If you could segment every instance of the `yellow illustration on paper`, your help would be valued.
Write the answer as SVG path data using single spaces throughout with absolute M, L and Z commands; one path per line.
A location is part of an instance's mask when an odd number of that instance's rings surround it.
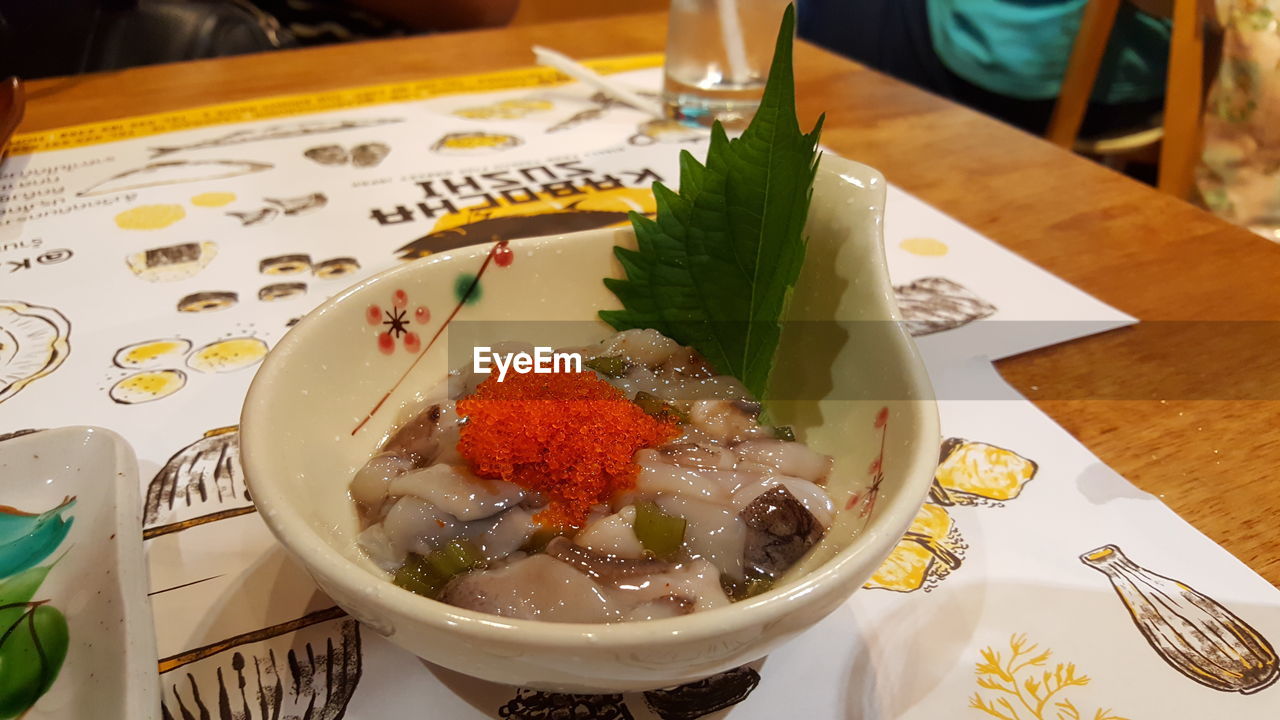
M 181 205 L 171 204 L 140 205 L 118 213 L 115 217 L 115 223 L 119 228 L 127 230 L 156 230 L 168 227 L 185 218 L 186 214 L 184 209 Z
M 949 438 L 942 443 L 939 463 L 928 499 L 917 514 L 907 532 L 886 560 L 863 587 L 870 589 L 883 589 L 899 592 L 930 591 L 962 564 L 968 546 L 947 509 L 950 505 L 1001 507 L 1003 502 L 1017 498 L 1026 483 L 1033 479 L 1038 469 L 1036 463 L 1012 451 L 985 443 Z
M 120 380 L 108 390 L 108 395 L 114 402 L 124 405 L 135 405 L 165 398 L 179 391 L 186 385 L 187 377 L 183 371 L 171 369 L 145 371 L 130 375 Z
M 915 517 L 903 539 L 864 587 L 887 589 L 907 592 L 925 587 L 927 582 L 930 588 L 960 566 L 964 551 L 968 547 L 945 508 L 927 502 Z
M 134 405 L 151 402 L 171 396 L 186 387 L 190 377 L 187 372 L 175 366 L 185 363 L 188 369 L 210 375 L 231 372 L 254 366 L 264 360 L 269 348 L 266 342 L 254 336 L 237 336 L 210 342 L 194 350 L 195 344 L 187 338 L 177 337 L 148 340 L 132 343 L 119 348 L 112 356 L 112 365 L 114 369 L 136 371 L 121 377 L 113 370 L 114 382 L 107 391 L 108 397 L 117 404 Z
M 183 338 L 167 338 L 136 343 L 120 348 L 113 357 L 113 364 L 124 369 L 150 369 L 167 364 L 179 363 L 192 348 L 192 342 Z
M 949 246 L 944 242 L 938 239 L 930 237 L 911 237 L 903 240 L 899 243 L 899 247 L 909 253 L 923 257 L 940 257 L 946 255 L 949 251 Z
M 252 366 L 262 361 L 268 352 L 268 345 L 256 337 L 236 337 L 212 343 L 197 350 L 188 358 L 187 363 L 190 368 L 206 373 L 216 373 L 229 372 Z
M 652 190 L 645 188 L 619 187 L 597 191 L 586 191 L 564 196 L 550 196 L 539 193 L 540 197 L 523 202 L 512 202 L 506 198 L 495 198 L 490 202 L 469 206 L 443 216 L 437 221 L 431 232 L 395 250 L 400 260 L 419 259 L 433 253 L 479 243 L 565 233 L 629 224 L 629 211 L 648 215 L 657 212 Z
M 1074 663 L 1057 663 L 1051 671 L 1048 664 L 1053 652 L 1048 649 L 1041 651 L 1037 644 L 1029 644 L 1025 633 L 1010 636 L 1008 656 L 990 646 L 980 651 L 982 660 L 975 664 L 976 683 L 981 689 L 970 698 L 969 707 L 1001 720 L 1129 720 L 1100 707 L 1091 715 L 1085 713 L 1065 694 L 1075 688 L 1082 688 L 1090 684 L 1092 678 L 1078 671 Z
M 544 112 L 552 109 L 555 105 L 548 100 L 515 99 L 501 101 L 485 105 L 462 108 L 452 111 L 455 116 L 471 119 L 519 119 L 533 113 Z
M 499 151 L 522 145 L 523 141 L 514 135 L 479 132 L 447 133 L 431 146 L 432 151 L 443 153 L 471 153 Z
M 943 505 L 990 505 L 1016 498 L 1025 484 L 1033 478 L 1037 470 L 1036 463 L 1011 451 L 981 442 L 970 442 L 953 438 L 943 442 L 940 465 L 935 472 L 934 484 L 930 494 L 933 501 Z
M 236 194 L 228 192 L 208 192 L 198 194 L 189 199 L 191 204 L 198 207 L 207 207 L 209 208 L 225 206 L 236 200 Z

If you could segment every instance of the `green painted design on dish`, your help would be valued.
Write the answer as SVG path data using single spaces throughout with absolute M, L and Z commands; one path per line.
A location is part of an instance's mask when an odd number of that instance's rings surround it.
M 474 305 L 482 298 L 482 288 L 476 275 L 469 273 L 461 273 L 455 278 L 454 289 L 454 294 L 457 301 L 466 305 Z
M 32 567 L 52 554 L 70 530 L 72 519 L 62 517 L 74 504 L 76 499 L 69 497 L 56 507 L 39 514 L 27 513 L 12 507 L 0 505 L 0 577 L 7 577 Z

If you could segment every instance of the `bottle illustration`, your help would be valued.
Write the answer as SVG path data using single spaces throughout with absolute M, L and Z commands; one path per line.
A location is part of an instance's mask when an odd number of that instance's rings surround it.
M 1177 580 L 1157 574 L 1134 563 L 1115 545 L 1105 545 L 1079 556 L 1083 563 L 1105 574 L 1139 630 L 1154 650 L 1172 667 L 1195 682 L 1223 692 L 1255 693 L 1273 684 L 1280 675 L 1276 653 L 1271 644 L 1250 625 L 1213 599 Z

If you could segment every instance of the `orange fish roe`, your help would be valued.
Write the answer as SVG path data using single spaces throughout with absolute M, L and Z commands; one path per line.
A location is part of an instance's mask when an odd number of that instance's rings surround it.
M 492 374 L 480 384 L 475 393 L 457 402 L 457 412 L 467 420 L 461 429 L 458 451 L 471 463 L 473 472 L 480 477 L 498 478 L 547 495 L 551 504 L 535 519 L 549 527 L 581 527 L 592 505 L 608 501 L 614 493 L 633 487 L 638 468 L 632 457 L 641 448 L 660 446 L 680 434 L 675 421 L 652 418 L 618 390 L 590 372 L 573 373 L 510 373 L 502 383 Z

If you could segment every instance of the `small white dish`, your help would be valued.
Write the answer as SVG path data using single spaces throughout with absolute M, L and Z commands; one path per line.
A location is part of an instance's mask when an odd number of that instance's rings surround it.
M 447 605 L 397 587 L 356 545 L 360 522 L 347 490 L 352 477 L 428 390 L 469 359 L 473 348 L 503 340 L 522 340 L 555 347 L 585 345 L 611 333 L 596 312 L 618 306 L 601 279 L 623 274 L 613 247 L 636 244 L 630 229 L 606 229 L 442 251 L 383 273 L 338 294 L 298 323 L 272 350 L 253 381 L 241 415 L 241 460 L 255 504 L 268 527 L 338 605 L 371 629 L 430 662 L 485 680 L 560 692 L 615 692 L 681 685 L 754 661 L 832 612 L 866 581 L 897 544 L 929 491 L 938 459 L 939 423 L 929 378 L 896 309 L 881 240 L 885 181 L 874 168 L 826 155 L 817 173 L 807 224 L 808 254 L 790 303 L 771 383 L 770 413 L 835 463 L 827 487 L 840 509 L 827 536 L 768 593 L 704 613 L 644 622 L 581 624 L 509 619 Z
M 121 718 L 149 720 L 160 717 L 155 638 L 147 593 L 147 576 L 142 549 L 137 467 L 133 451 L 121 437 L 103 428 L 65 427 L 0 440 L 0 625 L 0 636 L 11 626 L 15 628 L 0 645 L 0 694 L 0 718 L 18 714 L 26 720 L 61 718 Z M 56 662 L 61 647 L 65 647 L 65 658 Z M 24 715 L 22 708 L 38 695 Z

